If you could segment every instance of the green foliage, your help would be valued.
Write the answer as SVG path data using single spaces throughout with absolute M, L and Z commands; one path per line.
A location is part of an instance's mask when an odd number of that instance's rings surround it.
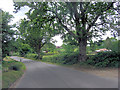
M 63 52 L 68 53 L 73 53 L 75 48 L 77 47 L 75 45 L 67 44 L 68 45 L 63 44 L 62 46 L 65 51 Z
M 112 42 L 111 40 L 108 36 L 107 38 L 104 42 L 104 44 L 107 49 L 111 49 L 112 45 L 111 46 Z
M 24 56 L 28 53 L 32 51 L 30 46 L 27 44 L 25 44 L 21 43 L 21 47 L 19 47 L 19 52 L 20 56 Z
M 113 42 L 112 41 L 112 46 L 111 50 L 115 52 L 119 52 L 119 46 L 118 42 L 120 41 L 117 40 Z
M 96 43 L 91 40 L 90 43 L 90 47 L 91 51 L 94 51 L 96 49 L 95 45 L 96 47 Z
M 51 43 L 48 43 L 44 45 L 42 49 L 42 51 L 54 52 L 56 48 L 56 46 L 55 45 Z
M 19 52 L 13 52 L 12 56 L 19 56 Z
M 88 49 L 88 50 L 93 52 L 94 51 L 98 49 L 105 48 L 104 43 L 104 41 L 102 40 L 95 41 L 93 42 L 92 40 L 88 40 L 90 41 L 89 45 L 91 46 L 86 48 Z
M 11 65 L 9 68 L 10 70 L 19 71 L 23 68 L 21 68 L 22 66 L 23 65 L 18 63 L 14 65 Z
M 33 59 L 38 59 L 38 55 L 33 53 L 29 53 L 25 55 L 26 58 Z
M 44 56 L 42 61 L 55 63 L 62 64 L 72 64 L 70 65 L 78 63 L 78 53 L 76 56 L 76 53 L 70 53 L 72 54 L 68 53 L 70 54 L 60 54 L 56 55 Z
M 0 33 L 2 30 L 2 57 L 6 57 L 4 56 L 9 55 L 10 52 L 13 48 L 13 44 L 14 40 L 13 36 L 15 33 L 15 31 L 10 28 L 14 28 L 13 27 L 12 25 L 9 25 L 9 22 L 12 20 L 10 19 L 14 17 L 7 12 L 2 11 L 2 27 L 0 29 Z
M 38 5 L 34 6 L 38 8 L 36 9 L 31 8 L 29 11 L 29 12 L 26 13 L 27 19 L 25 19 L 25 18 L 21 20 L 20 25 L 19 27 L 18 25 L 18 28 L 21 34 L 22 38 L 24 38 L 27 44 L 29 44 L 34 51 L 38 54 L 38 58 L 40 59 L 40 55 L 42 47 L 47 43 L 49 43 L 51 40 L 52 42 L 51 37 L 55 36 L 54 35 L 54 31 L 52 27 L 51 28 L 51 24 L 52 18 L 49 18 L 47 13 L 46 12 L 46 8 L 48 7 L 47 3 L 37 3 L 39 5 L 37 6 Z M 30 5 L 34 4 L 36 3 L 30 3 L 32 4 Z
M 2 73 L 3 77 L 2 75 L 2 82 L 3 80 L 2 84 L 2 88 L 9 88 L 16 80 L 22 76 L 23 72 L 17 71 L 8 71 L 10 72 L 6 72 Z
M 90 46 L 91 47 L 87 46 L 87 51 L 88 55 L 92 50 L 92 52 L 98 49 L 107 48 L 105 49 L 112 50 L 114 52 L 118 52 L 119 51 L 118 46 L 119 48 L 118 44 L 118 40 L 117 39 L 112 37 L 112 38 L 107 37 L 106 40 L 100 40 L 93 42 L 91 39 Z
M 115 52 L 101 52 L 97 54 L 92 56 L 89 56 L 88 60 L 85 62 L 87 63 L 94 66 L 99 67 L 118 67 L 119 62 L 120 58 L 120 54 L 119 54 Z
M 107 37 L 107 38 L 104 42 L 104 47 L 111 50 L 115 52 L 118 52 L 119 51 L 118 46 L 118 40 L 115 38 L 111 38 Z
M 91 65 L 97 67 L 118 67 L 119 65 L 120 55 L 118 53 L 114 52 L 101 52 L 95 55 L 88 55 L 87 60 L 88 61 L 80 62 L 80 66 L 82 64 L 87 65 Z M 78 53 L 70 53 L 72 54 L 68 53 L 70 54 L 62 54 L 54 55 L 44 56 L 42 61 L 54 63 L 61 64 L 66 64 L 70 65 L 74 64 L 79 63 L 78 60 Z
M 2 74 L 2 78 L 3 82 L 2 81 L 3 85 L 2 83 L 2 88 L 9 88 L 17 79 L 21 77 L 24 72 L 25 68 L 26 69 L 24 64 L 22 62 L 18 62 L 13 60 L 11 61 L 2 61 L 2 72 L 3 70 Z
M 18 71 L 24 70 L 24 66 L 25 67 L 23 63 L 17 61 L 11 60 L 13 61 L 2 61 L 3 70 L 4 72 L 4 68 L 8 68 L 8 70 L 13 70 L 13 67 L 16 67 L 17 68 L 17 72 Z
M 37 36 L 38 34 L 44 36 L 42 35 L 46 36 L 47 35 L 43 32 L 44 33 L 39 33 L 38 31 L 46 31 L 46 30 L 50 31 L 54 34 L 62 34 L 65 42 L 69 42 L 75 45 L 81 44 L 82 43 L 86 44 L 89 39 L 90 41 L 92 37 L 98 37 L 102 36 L 97 32 L 101 32 L 102 34 L 111 29 L 108 29 L 109 25 L 105 23 L 110 23 L 108 22 L 115 20 L 113 19 L 106 18 L 108 17 L 115 14 L 115 12 L 113 8 L 114 6 L 114 2 L 74 2 L 31 2 L 19 3 L 15 2 L 14 7 L 15 5 L 15 10 L 18 11 L 21 7 L 26 6 L 28 6 L 30 9 L 27 15 L 30 20 L 25 21 L 25 23 L 30 23 L 26 26 L 31 28 L 27 29 L 31 31 L 32 30 L 37 32 L 33 32 L 32 34 L 32 37 L 28 37 L 31 38 L 36 35 Z M 84 52 L 80 52 L 79 56 L 80 55 L 82 54 L 84 56 L 83 58 L 81 57 L 82 60 L 85 60 L 86 56 Z M 47 21 L 53 21 L 48 24 L 48 23 L 46 24 Z M 35 41 L 39 40 L 40 38 L 38 40 L 38 37 Z M 86 52 L 86 50 L 84 47 L 84 51 Z M 21 31 L 24 30 L 26 29 L 21 29 Z M 24 24 L 20 26 L 23 27 Z M 99 22 L 96 21 L 99 19 Z M 79 45 L 79 47 L 83 47 L 81 46 Z M 34 33 L 36 34 L 33 35 L 33 33 Z M 41 28 L 42 25 L 42 30 Z M 39 28 L 40 30 L 37 29 Z M 50 27 L 52 28 L 49 28 Z

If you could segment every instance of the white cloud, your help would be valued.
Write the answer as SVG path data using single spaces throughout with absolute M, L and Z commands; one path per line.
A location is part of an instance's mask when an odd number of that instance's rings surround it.
M 14 9 L 13 5 L 13 1 L 11 0 L 2 0 L 2 2 L 0 2 L 0 8 L 5 11 L 10 12 L 8 13 L 13 14 L 13 12 L 12 12 Z
M 13 4 L 14 6 L 13 0 L 3 0 L 0 4 L 0 9 L 4 10 L 4 11 L 8 12 L 12 15 L 14 16 L 14 17 L 10 23 L 11 24 L 17 23 L 20 19 L 26 18 L 25 13 L 30 9 L 27 7 L 22 7 L 18 13 L 13 13 L 14 9 L 14 8 Z

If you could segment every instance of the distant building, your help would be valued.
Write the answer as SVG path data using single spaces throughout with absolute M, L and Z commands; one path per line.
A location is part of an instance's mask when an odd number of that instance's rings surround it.
M 105 48 L 102 49 L 96 50 L 94 51 L 97 52 L 101 52 L 112 51 Z

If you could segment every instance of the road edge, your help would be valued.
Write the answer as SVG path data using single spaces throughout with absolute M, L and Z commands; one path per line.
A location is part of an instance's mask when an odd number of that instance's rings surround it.
M 22 75 L 20 76 L 22 77 L 20 77 L 11 85 L 10 86 L 8 89 L 9 90 L 11 88 L 15 88 L 15 87 L 19 81 L 23 78 L 25 74 L 27 69 L 25 64 L 23 63 L 24 64 L 26 69 L 24 70 Z M 11 57 L 10 56 L 10 58 L 11 58 Z M 13 58 L 12 57 L 12 59 L 13 59 Z M 15 59 L 14 58 L 14 60 L 15 60 Z

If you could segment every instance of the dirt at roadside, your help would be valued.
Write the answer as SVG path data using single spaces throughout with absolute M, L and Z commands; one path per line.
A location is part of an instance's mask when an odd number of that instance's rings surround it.
M 71 67 L 71 68 L 85 72 L 95 75 L 103 77 L 114 78 L 118 78 L 118 68 L 104 68 L 100 69 L 92 67 L 91 67 L 77 66 L 75 65 Z
M 82 69 L 80 68 L 79 70 L 89 73 L 94 74 L 98 76 L 107 77 L 114 78 L 118 78 L 118 69 L 111 69 L 99 70 L 100 69 L 96 70 L 92 70 Z

